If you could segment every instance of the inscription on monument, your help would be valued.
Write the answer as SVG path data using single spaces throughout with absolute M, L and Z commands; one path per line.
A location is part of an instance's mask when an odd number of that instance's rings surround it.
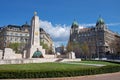
M 38 34 L 38 32 L 35 32 L 36 37 Z

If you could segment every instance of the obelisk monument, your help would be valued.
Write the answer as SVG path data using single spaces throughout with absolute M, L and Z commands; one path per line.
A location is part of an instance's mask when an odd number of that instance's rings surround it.
M 32 17 L 31 24 L 30 33 L 30 37 L 28 43 L 27 53 L 26 54 L 26 58 L 32 58 L 33 55 L 36 50 L 37 52 L 38 48 L 39 50 L 42 54 L 43 58 L 45 54 L 45 49 L 42 49 L 42 46 L 40 46 L 40 30 L 39 32 L 40 26 L 40 21 L 38 15 L 37 17 L 37 12 L 34 12 L 34 16 Z

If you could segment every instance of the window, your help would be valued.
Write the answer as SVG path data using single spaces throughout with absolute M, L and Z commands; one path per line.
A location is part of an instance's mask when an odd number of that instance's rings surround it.
M 15 38 L 15 41 L 17 41 L 17 38 Z
M 43 35 L 40 35 L 40 38 L 43 38 Z
M 13 35 L 13 33 L 10 34 Z
M 105 47 L 108 48 L 108 46 Z
M 74 43 L 76 40 L 77 39 L 73 39 Z
M 22 36 L 22 34 L 19 35 Z
M 15 32 L 15 36 L 18 36 L 17 32 L 16 34 Z
M 12 38 L 10 38 L 10 41 L 12 41 Z
M 27 34 L 24 35 L 27 36 Z

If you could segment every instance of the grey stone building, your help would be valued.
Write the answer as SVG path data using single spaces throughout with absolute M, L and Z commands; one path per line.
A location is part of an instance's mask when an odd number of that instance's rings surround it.
M 53 42 L 49 34 L 45 32 L 46 31 L 42 28 L 40 28 L 40 38 L 42 42 L 48 45 L 48 47 L 51 47 L 52 49 L 53 43 Z
M 80 45 L 78 46 L 80 46 L 78 51 L 77 51 L 74 49 L 72 50 L 76 52 L 76 56 L 78 57 L 82 57 L 87 55 L 87 56 L 92 58 L 93 57 L 97 57 L 101 58 L 108 57 L 109 55 L 114 53 L 115 54 L 119 54 L 120 52 L 119 47 L 120 49 L 120 35 L 108 29 L 108 28 L 104 21 L 100 16 L 97 21 L 95 26 L 90 27 L 81 29 L 79 29 L 79 26 L 77 22 L 75 21 L 73 22 L 70 30 L 70 34 L 69 43 L 76 43 Z M 72 45 L 73 47 L 73 44 Z
M 30 26 L 26 24 L 21 26 L 14 25 L 10 25 L 2 27 L 0 27 L 0 46 L 1 44 L 0 49 L 2 49 L 5 47 L 8 47 L 10 43 L 26 43 L 29 37 L 29 28 Z
M 10 43 L 20 43 L 21 44 L 20 47 L 21 50 L 24 48 L 29 39 L 29 34 L 30 28 L 31 26 L 26 23 L 27 24 L 25 24 L 21 26 L 13 25 L 9 25 L 2 27 L 0 27 L 0 49 L 4 50 L 2 49 L 9 47 Z M 52 48 L 53 46 L 53 42 L 49 34 L 45 32 L 43 28 L 40 28 L 40 41 L 44 42 L 43 43 L 48 45 L 48 47 Z

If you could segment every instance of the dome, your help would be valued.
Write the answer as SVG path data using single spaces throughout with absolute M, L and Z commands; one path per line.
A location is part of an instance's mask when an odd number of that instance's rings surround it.
M 42 52 L 40 51 L 35 51 L 33 55 L 33 58 L 38 58 L 42 57 Z
M 102 17 L 99 17 L 97 21 L 96 25 L 100 24 L 104 24 L 105 23 Z
M 97 22 L 104 23 L 104 20 L 101 18 L 99 18 Z
M 72 28 L 75 27 L 77 27 L 78 29 L 79 25 L 78 22 L 74 20 L 74 22 L 72 24 Z

